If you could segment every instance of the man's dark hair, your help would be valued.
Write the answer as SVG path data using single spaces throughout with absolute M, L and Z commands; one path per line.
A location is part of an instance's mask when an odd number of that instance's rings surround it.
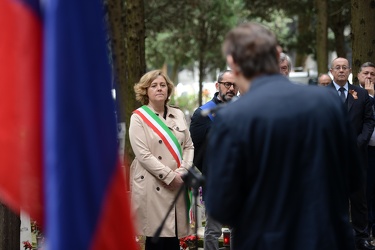
M 360 73 L 363 69 L 363 68 L 367 67 L 371 67 L 375 68 L 375 64 L 371 62 L 366 62 L 362 64 L 360 68 Z
M 225 57 L 229 55 L 233 56 L 233 60 L 239 67 L 239 69 L 246 78 L 251 78 L 257 75 L 264 74 L 270 74 L 279 73 L 279 64 L 277 47 L 278 47 L 277 39 L 273 33 L 265 27 L 256 23 L 243 23 L 236 28 L 230 31 L 226 36 L 223 46 L 223 53 Z

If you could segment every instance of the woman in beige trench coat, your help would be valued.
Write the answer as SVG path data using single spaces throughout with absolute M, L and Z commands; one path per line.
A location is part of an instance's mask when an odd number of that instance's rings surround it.
M 191 234 L 186 201 L 186 194 L 182 193 L 167 219 L 157 243 L 152 243 L 152 237 L 166 215 L 179 189 L 183 184 L 182 176 L 192 164 L 194 148 L 183 112 L 179 109 L 166 105 L 173 90 L 173 84 L 168 77 L 159 70 L 147 72 L 134 87 L 136 98 L 145 106 L 133 112 L 130 120 L 129 135 L 132 148 L 135 154 L 135 158 L 131 165 L 130 179 L 131 189 L 131 198 L 133 210 L 136 217 L 137 233 L 146 237 L 146 250 L 154 249 L 167 250 L 179 250 L 179 239 Z M 166 132 L 171 131 L 175 139 L 175 144 L 179 144 L 182 154 L 182 160 L 178 161 L 172 154 L 179 150 L 171 151 L 167 140 L 152 128 L 158 125 L 157 120 L 165 125 Z M 153 120 L 155 113 L 157 118 Z

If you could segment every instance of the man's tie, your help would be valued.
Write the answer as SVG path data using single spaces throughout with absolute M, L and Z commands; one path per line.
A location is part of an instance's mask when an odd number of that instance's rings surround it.
M 343 102 L 345 103 L 346 99 L 345 92 L 345 88 L 341 87 L 339 89 L 340 93 L 340 97 Z

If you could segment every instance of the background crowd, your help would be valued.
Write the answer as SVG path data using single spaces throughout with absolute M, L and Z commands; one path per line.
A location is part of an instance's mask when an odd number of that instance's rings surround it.
M 129 130 L 131 143 L 135 156 L 131 169 L 131 184 L 132 202 L 140 235 L 146 236 L 146 249 L 179 249 L 178 239 L 192 233 L 189 227 L 189 210 L 185 198 L 188 193 L 184 188 L 185 174 L 194 163 L 207 179 L 203 192 L 206 208 L 205 249 L 217 249 L 223 223 L 231 228 L 233 249 L 346 249 L 375 249 L 370 242 L 375 233 L 374 222 L 374 183 L 375 175 L 374 96 L 375 64 L 368 62 L 363 64 L 358 75 L 360 87 L 347 82 L 351 69 L 348 59 L 338 57 L 332 61 L 329 74 L 319 76 L 319 85 L 324 87 L 299 85 L 291 82 L 288 77 L 292 64 L 289 55 L 283 54 L 274 34 L 266 28 L 256 23 L 245 23 L 233 29 L 227 34 L 223 47 L 223 53 L 231 70 L 221 71 L 215 85 L 217 91 L 211 101 L 201 106 L 194 112 L 189 129 L 181 110 L 167 104 L 174 87 L 168 76 L 157 70 L 146 73 L 134 87 L 137 99 L 144 105 L 133 113 Z M 152 239 L 164 219 L 166 219 L 158 240 Z M 184 195 L 178 196 L 181 191 Z

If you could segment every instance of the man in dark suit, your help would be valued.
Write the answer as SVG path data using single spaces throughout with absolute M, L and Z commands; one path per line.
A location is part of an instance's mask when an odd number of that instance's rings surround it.
M 366 191 L 368 212 L 368 230 L 370 234 L 375 239 L 375 130 L 371 137 L 367 147 L 368 151 L 368 158 L 367 181 L 367 187 Z M 375 81 L 375 64 L 371 62 L 366 62 L 361 65 L 360 70 L 357 75 L 360 86 L 366 90 L 367 90 L 369 96 L 373 101 L 373 106 L 375 106 L 375 98 L 374 100 L 375 91 L 374 87 Z
M 355 246 L 349 219 L 348 203 L 349 189 L 355 190 L 363 179 L 363 174 L 354 168 L 360 157 L 345 109 L 335 92 L 316 86 L 296 85 L 279 73 L 279 57 L 280 51 L 276 38 L 273 33 L 261 25 L 254 23 L 245 23 L 228 32 L 223 47 L 223 52 L 241 90 L 241 98 L 219 111 L 211 128 L 207 150 L 207 177 L 205 198 L 207 211 L 213 218 L 236 229 L 233 241 L 234 249 L 271 250 L 353 250 Z
M 362 167 L 366 176 L 367 168 L 367 146 L 374 129 L 374 119 L 371 101 L 366 90 L 357 86 L 353 85 L 348 82 L 348 78 L 351 70 L 347 59 L 343 58 L 337 58 L 332 61 L 330 71 L 333 77 L 333 82 L 328 86 L 332 89 L 335 90 L 345 104 L 351 124 L 357 137 L 357 145 L 362 157 L 363 164 L 356 164 L 358 169 Z M 368 229 L 368 216 L 366 194 L 366 181 L 363 181 L 361 188 L 356 192 L 352 192 L 350 195 L 350 206 L 352 225 L 355 233 L 356 249 L 375 249 L 375 247 L 370 244 Z

